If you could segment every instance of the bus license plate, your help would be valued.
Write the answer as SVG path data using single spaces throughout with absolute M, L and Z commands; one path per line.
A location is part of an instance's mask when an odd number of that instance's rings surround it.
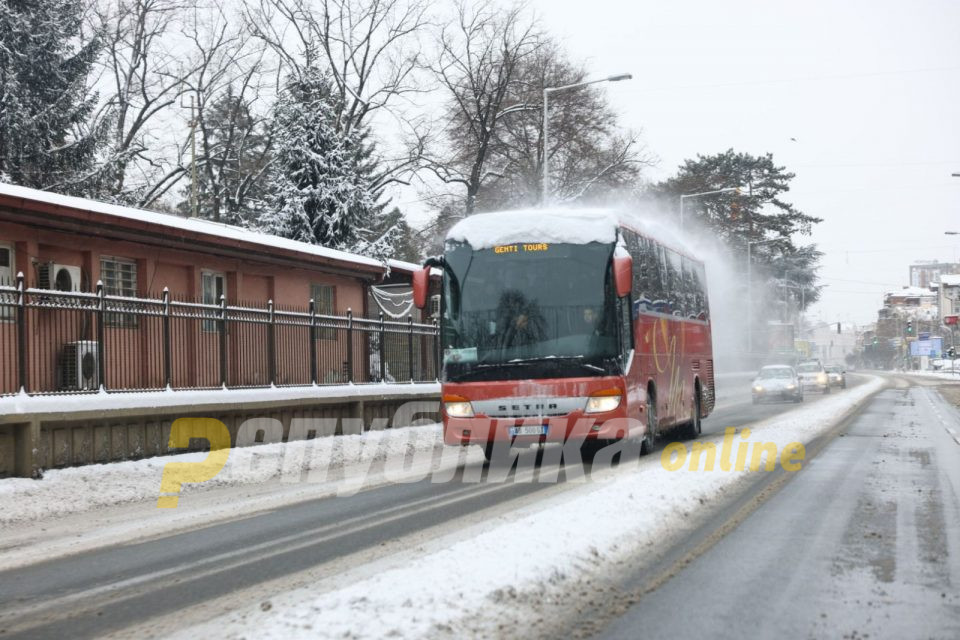
M 523 426 L 517 426 L 509 428 L 510 437 L 523 436 L 542 436 L 547 434 L 547 425 L 527 425 Z

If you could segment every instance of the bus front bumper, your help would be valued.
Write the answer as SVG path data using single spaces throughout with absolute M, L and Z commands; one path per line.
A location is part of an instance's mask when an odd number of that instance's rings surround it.
M 613 440 L 635 435 L 639 429 L 639 437 L 643 436 L 643 428 L 639 425 L 630 425 L 631 421 L 624 416 L 619 418 L 610 418 L 600 421 L 592 417 L 551 417 L 540 420 L 522 419 L 492 419 L 486 418 L 448 419 L 444 425 L 444 444 L 452 445 L 484 444 L 497 441 L 511 441 L 517 444 L 547 442 L 565 442 L 571 439 L 592 439 Z

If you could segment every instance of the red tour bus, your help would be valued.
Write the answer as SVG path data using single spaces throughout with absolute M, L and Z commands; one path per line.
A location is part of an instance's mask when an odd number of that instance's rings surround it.
M 442 258 L 432 258 L 414 277 L 414 301 L 421 309 L 427 302 L 430 268 L 442 269 L 441 316 L 443 424 L 446 445 L 482 445 L 489 459 L 496 441 L 524 444 L 581 439 L 594 450 L 626 436 L 640 442 L 642 452 L 649 452 L 657 435 L 677 427 L 693 438 L 700 433 L 700 420 L 711 412 L 715 399 L 710 321 L 703 263 L 631 228 L 610 211 L 537 210 L 479 214 L 465 219 L 450 229 Z

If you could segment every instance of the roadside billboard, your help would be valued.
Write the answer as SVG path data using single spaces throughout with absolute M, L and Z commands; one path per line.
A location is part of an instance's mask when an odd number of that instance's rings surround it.
M 933 337 L 927 340 L 917 340 L 910 343 L 910 355 L 915 357 L 920 356 L 935 357 L 940 357 L 943 350 L 941 337 Z

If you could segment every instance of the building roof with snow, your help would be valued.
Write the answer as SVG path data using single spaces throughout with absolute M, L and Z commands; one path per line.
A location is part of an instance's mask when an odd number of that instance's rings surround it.
M 888 297 L 911 298 L 935 297 L 935 293 L 927 288 L 917 287 L 905 287 L 899 290 L 887 291 L 884 295 Z
M 25 221 L 35 226 L 38 222 L 37 215 L 41 214 L 60 227 L 75 225 L 86 231 L 97 229 L 102 233 L 112 233 L 122 237 L 128 234 L 146 235 L 174 246 L 187 245 L 202 246 L 238 254 L 312 263 L 322 266 L 344 268 L 382 276 L 389 269 L 409 273 L 420 267 L 407 262 L 395 260 L 384 263 L 368 257 L 288 239 L 234 226 L 196 218 L 185 218 L 174 215 L 58 194 L 30 188 L 0 183 L 0 205 L 21 211 L 33 218 Z
M 953 287 L 954 286 L 960 286 L 960 274 L 951 274 L 947 275 L 940 275 L 939 282 L 941 285 Z

